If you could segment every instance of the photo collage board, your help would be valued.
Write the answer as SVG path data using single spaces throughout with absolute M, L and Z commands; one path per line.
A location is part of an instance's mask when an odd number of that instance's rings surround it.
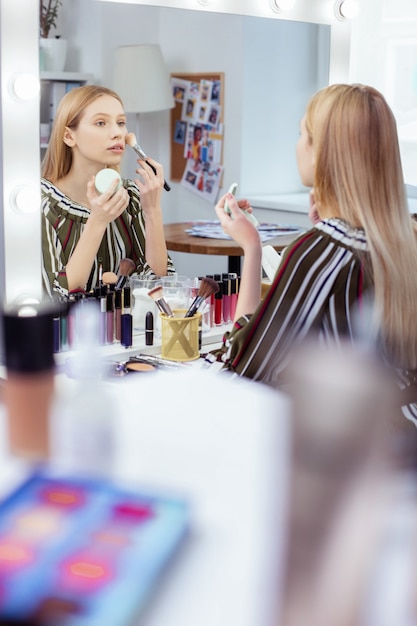
M 217 199 L 223 171 L 222 159 L 223 139 L 223 113 L 222 109 L 223 95 L 223 75 L 193 75 L 175 75 L 171 77 L 175 107 L 172 111 L 171 124 L 172 135 L 171 140 L 172 149 L 171 154 L 171 179 L 180 180 L 182 185 L 199 196 L 214 204 Z

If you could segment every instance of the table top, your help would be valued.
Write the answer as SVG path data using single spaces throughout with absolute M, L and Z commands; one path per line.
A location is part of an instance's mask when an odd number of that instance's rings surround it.
M 199 237 L 191 235 L 184 231 L 191 226 L 191 222 L 179 222 L 179 223 L 164 224 L 165 239 L 168 250 L 182 252 L 198 254 L 214 255 L 243 256 L 243 249 L 234 241 Z M 272 246 L 278 253 L 282 250 L 301 234 L 298 232 L 294 234 L 285 235 L 276 237 L 267 241 L 267 244 Z

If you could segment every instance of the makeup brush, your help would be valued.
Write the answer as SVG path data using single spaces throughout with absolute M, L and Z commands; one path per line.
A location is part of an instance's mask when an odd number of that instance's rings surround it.
M 134 271 L 137 268 L 133 260 L 129 258 L 123 258 L 120 263 L 119 271 L 118 273 L 119 277 L 116 284 L 116 288 L 120 288 L 124 287 L 129 277 Z
M 200 282 L 199 290 L 197 295 L 194 299 L 186 313 L 184 317 L 192 317 L 198 310 L 205 300 L 211 296 L 219 291 L 219 286 L 217 281 L 211 278 L 207 277 L 203 277 Z
M 152 298 L 155 302 L 159 310 L 170 318 L 175 317 L 169 304 L 166 300 L 163 295 L 163 290 L 162 285 L 155 287 L 148 292 L 148 296 Z
M 125 138 L 126 143 L 135 151 L 137 155 L 147 163 L 151 168 L 156 175 L 156 168 L 147 160 L 147 156 L 141 147 L 137 144 L 136 137 L 134 133 L 128 133 Z M 170 187 L 164 179 L 164 188 L 166 191 L 170 191 Z
M 113 272 L 109 271 L 108 272 L 104 272 L 102 275 L 102 282 L 109 287 L 116 284 L 118 279 L 117 275 Z

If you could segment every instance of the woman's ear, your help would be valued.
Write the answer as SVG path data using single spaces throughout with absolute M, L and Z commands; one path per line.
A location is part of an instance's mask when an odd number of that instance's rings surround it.
M 67 146 L 72 147 L 75 145 L 75 141 L 71 128 L 67 127 L 65 127 L 64 135 L 63 137 L 63 141 Z

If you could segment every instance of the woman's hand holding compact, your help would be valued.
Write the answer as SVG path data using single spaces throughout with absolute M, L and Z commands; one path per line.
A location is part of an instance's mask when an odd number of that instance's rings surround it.
M 129 203 L 129 198 L 127 190 L 123 186 L 119 186 L 119 182 L 117 178 L 110 184 L 107 190 L 102 193 L 97 192 L 94 176 L 87 184 L 87 196 L 90 207 L 90 218 L 106 226 L 120 216 L 127 207 Z
M 255 225 L 247 217 L 246 212 L 251 214 L 252 209 L 248 200 L 244 199 L 237 200 L 231 193 L 227 193 L 221 197 L 215 208 L 218 217 L 221 225 L 225 233 L 229 235 L 246 251 L 255 247 L 260 247 L 261 245 L 259 234 Z M 226 213 L 224 208 L 226 199 L 230 213 Z

